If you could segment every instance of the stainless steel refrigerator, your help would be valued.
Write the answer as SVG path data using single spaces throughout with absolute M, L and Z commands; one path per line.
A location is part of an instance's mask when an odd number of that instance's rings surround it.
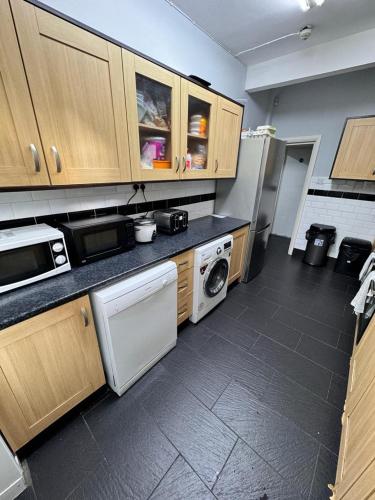
M 218 180 L 216 191 L 215 213 L 250 220 L 251 222 L 245 265 L 244 281 L 248 282 L 260 272 L 264 264 L 266 250 L 273 223 L 279 186 L 285 157 L 285 142 L 266 136 L 260 136 L 241 139 L 239 161 L 236 179 Z

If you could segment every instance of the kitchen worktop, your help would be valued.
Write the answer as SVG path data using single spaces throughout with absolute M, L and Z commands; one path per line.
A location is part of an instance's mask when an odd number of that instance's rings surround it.
M 170 236 L 171 235 L 158 234 L 157 238 L 153 244 L 137 244 L 133 250 L 80 267 L 74 268 L 69 272 L 60 275 L 4 294 L 0 296 L 0 330 L 47 310 L 79 297 L 96 288 L 113 282 L 120 278 L 124 278 L 166 259 L 247 225 L 248 221 L 229 217 L 221 218 L 207 216 L 190 221 L 188 230 L 182 233 Z

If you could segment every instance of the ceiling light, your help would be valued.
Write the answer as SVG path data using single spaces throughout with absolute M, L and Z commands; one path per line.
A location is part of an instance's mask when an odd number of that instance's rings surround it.
M 325 0 L 299 0 L 300 5 L 302 9 L 302 10 L 307 11 L 316 6 L 321 6 L 324 4 Z

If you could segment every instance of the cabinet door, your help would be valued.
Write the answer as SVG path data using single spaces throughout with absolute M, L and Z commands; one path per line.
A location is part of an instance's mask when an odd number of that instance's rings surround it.
M 348 119 L 343 134 L 339 147 L 331 175 L 332 178 L 354 179 L 365 180 L 375 180 L 375 117 L 368 118 Z
M 215 136 L 217 112 L 217 95 L 187 80 L 181 79 L 181 170 L 181 177 L 184 179 L 189 179 L 210 178 L 214 177 L 214 156 Z
M 130 180 L 128 141 L 121 55 L 121 49 L 117 46 L 21 0 L 11 0 L 11 4 L 36 114 L 52 184 L 58 185 L 119 182 Z
M 230 267 L 229 271 L 228 284 L 232 283 L 238 279 L 241 278 L 243 265 L 245 257 L 246 250 L 246 246 L 248 241 L 248 227 L 244 227 L 232 233 L 233 237 L 233 247 L 231 255 Z
M 123 49 L 122 53 L 127 105 L 127 113 L 129 129 L 129 138 L 133 181 L 154 180 L 172 180 L 179 179 L 180 161 L 180 77 L 165 69 Z
M 347 395 L 342 419 L 343 425 L 341 439 L 334 498 L 338 500 L 342 498 L 348 499 L 363 498 L 356 493 L 368 484 L 362 479 L 367 476 L 370 465 L 375 460 L 375 370 L 373 361 L 375 354 L 375 315 L 367 328 L 359 344 L 355 349 L 352 356 Z
M 3 402 L 17 409 L 11 417 L 1 411 L 0 422 L 1 429 L 14 450 L 21 446 L 101 386 L 105 382 L 89 300 L 86 296 L 10 327 L 0 332 L 0 369 L 6 381 L 2 380 L 2 385 L 12 397 Z M 3 389 L 1 399 L 5 399 Z
M 217 122 L 215 138 L 215 177 L 221 178 L 224 177 L 235 177 L 237 165 L 242 120 L 243 108 L 240 106 L 224 98 L 218 97 L 218 103 Z
M 50 184 L 31 100 L 28 88 L 11 13 L 8 2 L 0 1 L 0 10 L 1 27 L 0 32 L 0 187 L 49 185 Z
M 355 406 L 350 406 L 347 400 L 347 408 L 343 416 L 343 426 L 340 450 L 340 467 L 334 490 L 336 500 L 343 499 L 353 500 L 356 499 L 361 500 L 368 497 L 362 497 L 356 494 L 357 488 L 357 482 L 361 484 L 363 477 L 369 469 L 375 458 L 375 379 L 368 385 L 361 398 Z M 374 481 L 372 486 L 375 487 Z
M 347 396 L 349 406 L 355 406 L 362 396 L 364 391 L 375 377 L 375 364 L 373 361 L 375 358 L 375 314 L 366 329 L 366 330 L 358 346 L 355 347 L 351 361 L 351 368 Z

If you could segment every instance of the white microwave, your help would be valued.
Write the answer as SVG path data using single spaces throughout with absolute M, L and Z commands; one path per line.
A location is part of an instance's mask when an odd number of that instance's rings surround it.
M 13 289 L 45 279 L 70 270 L 71 268 L 65 244 L 64 236 L 62 232 L 45 224 L 38 224 L 27 226 L 10 229 L 0 230 L 0 293 L 4 293 Z

